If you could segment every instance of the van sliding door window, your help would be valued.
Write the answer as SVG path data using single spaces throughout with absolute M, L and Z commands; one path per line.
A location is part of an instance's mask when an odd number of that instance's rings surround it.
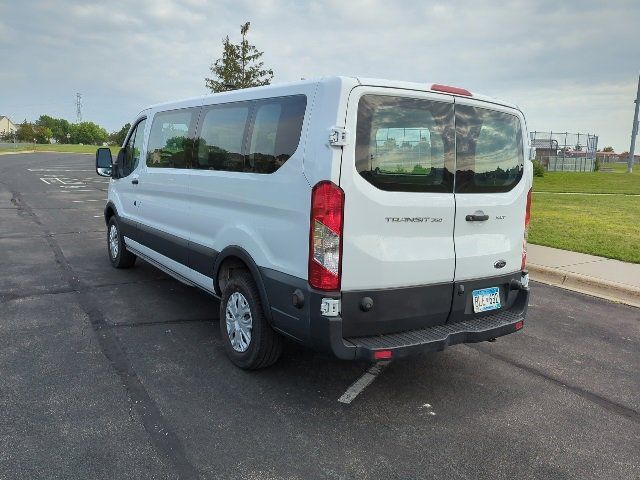
M 381 190 L 413 192 L 453 192 L 454 152 L 454 104 L 423 99 L 377 95 L 363 95 L 359 101 L 356 134 L 356 169 L 364 179 Z
M 519 182 L 523 173 L 523 142 L 520 121 L 515 115 L 464 105 L 456 105 L 456 170 L 455 193 L 484 193 L 509 191 Z
M 197 150 L 197 161 L 195 168 L 208 170 L 231 171 L 243 171 L 244 165 L 243 141 L 245 137 L 247 122 L 252 102 L 241 102 L 216 106 L 203 112 L 204 117 L 201 123 L 200 133 Z
M 189 158 L 191 154 L 191 143 L 188 138 L 188 134 L 193 118 L 193 109 L 189 109 L 157 113 L 154 117 L 149 137 L 147 151 L 148 150 L 146 163 L 148 167 L 157 168 L 187 168 L 189 163 Z

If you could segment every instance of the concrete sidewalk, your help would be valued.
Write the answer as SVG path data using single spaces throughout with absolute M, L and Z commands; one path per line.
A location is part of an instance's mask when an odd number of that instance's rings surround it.
M 633 264 L 591 255 L 567 251 L 559 249 L 529 244 L 527 265 L 532 280 L 534 280 L 630 305 L 640 307 L 640 264 Z

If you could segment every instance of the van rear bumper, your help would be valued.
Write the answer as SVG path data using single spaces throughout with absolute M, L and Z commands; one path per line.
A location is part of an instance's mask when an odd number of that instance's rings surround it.
M 523 327 L 528 303 L 529 290 L 521 290 L 515 303 L 507 310 L 501 310 L 491 315 L 486 315 L 476 318 L 419 329 L 387 334 L 343 338 L 342 329 L 342 319 L 338 317 L 327 320 L 328 324 L 330 348 L 337 357 L 344 359 L 353 359 L 374 360 L 376 352 L 383 350 L 391 350 L 391 358 L 397 358 L 419 352 L 439 351 L 448 346 L 464 343 L 473 343 L 480 342 L 506 335 L 518 331 Z

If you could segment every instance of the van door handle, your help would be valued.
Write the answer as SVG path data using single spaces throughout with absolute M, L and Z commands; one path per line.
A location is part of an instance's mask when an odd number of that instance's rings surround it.
M 467 215 L 466 216 L 466 221 L 486 221 L 489 219 L 489 215 L 487 215 L 482 212 L 476 212 L 478 213 Z
M 139 183 L 138 179 L 133 179 L 131 182 L 132 184 L 137 185 Z

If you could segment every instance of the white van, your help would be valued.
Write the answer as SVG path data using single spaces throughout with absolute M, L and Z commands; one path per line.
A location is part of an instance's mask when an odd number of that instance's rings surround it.
M 220 330 L 231 362 L 247 370 L 267 366 L 278 360 L 284 336 L 311 347 L 329 350 L 342 359 L 394 359 L 414 351 L 441 350 L 447 345 L 490 340 L 522 328 L 529 297 L 526 250 L 533 168 L 525 155 L 528 137 L 523 113 L 516 107 L 457 87 L 349 77 L 334 77 L 227 92 L 149 107 L 137 117 L 114 164 L 109 150 L 100 148 L 96 155 L 96 173 L 112 177 L 105 209 L 109 257 L 115 268 L 131 267 L 138 256 L 188 285 L 196 286 L 220 299 Z

